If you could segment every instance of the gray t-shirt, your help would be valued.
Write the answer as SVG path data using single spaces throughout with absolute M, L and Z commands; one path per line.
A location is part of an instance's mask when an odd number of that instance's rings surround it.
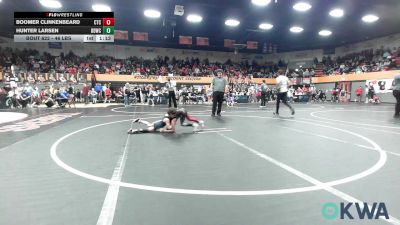
M 268 87 L 267 84 L 263 83 L 261 85 L 261 91 L 263 92 L 267 92 Z
M 393 90 L 396 90 L 400 91 L 400 73 L 398 76 L 397 74 L 394 78 L 393 86 Z
M 219 92 L 225 92 L 225 88 L 227 85 L 227 80 L 223 78 L 220 78 L 216 77 L 214 78 L 213 78 L 212 82 L 213 90 L 214 92 L 218 91 Z

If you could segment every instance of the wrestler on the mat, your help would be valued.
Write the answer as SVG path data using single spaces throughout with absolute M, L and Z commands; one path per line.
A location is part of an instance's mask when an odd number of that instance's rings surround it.
M 184 108 L 177 109 L 176 112 L 173 114 L 170 115 L 172 119 L 175 113 L 175 117 L 175 118 L 180 120 L 181 127 L 182 126 L 193 127 L 193 132 L 195 132 L 199 131 L 199 125 L 201 130 L 202 129 L 204 128 L 204 121 L 198 119 L 190 115 Z M 186 119 L 193 123 L 189 123 L 185 122 Z M 173 110 L 169 111 L 172 112 L 172 111 Z
M 176 115 L 174 114 L 174 110 L 169 110 L 167 114 L 160 120 L 151 123 L 151 122 L 146 121 L 139 118 L 136 119 L 132 122 L 144 124 L 148 126 L 146 129 L 132 129 L 128 130 L 128 134 L 150 133 L 160 132 L 163 133 L 174 133 L 175 131 L 176 119 Z

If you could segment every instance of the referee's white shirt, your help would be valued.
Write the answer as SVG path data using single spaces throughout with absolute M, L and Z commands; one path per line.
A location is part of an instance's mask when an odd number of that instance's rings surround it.
M 277 87 L 280 93 L 285 92 L 289 91 L 288 90 L 289 83 L 289 79 L 285 76 L 283 75 L 279 75 L 276 79 Z

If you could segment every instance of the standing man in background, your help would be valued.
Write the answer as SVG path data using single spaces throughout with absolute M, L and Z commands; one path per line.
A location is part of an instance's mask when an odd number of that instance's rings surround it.
M 361 98 L 362 94 L 363 91 L 361 86 L 358 87 L 360 88 L 357 88 L 355 92 L 357 97 L 356 100 L 356 102 L 361 102 Z
M 396 104 L 394 117 L 396 118 L 400 118 L 400 73 L 398 76 L 397 74 L 394 78 L 392 86 L 393 86 L 393 94 L 396 99 Z
M 168 90 L 169 107 L 171 107 L 172 103 L 171 105 L 171 100 L 172 100 L 174 104 L 174 108 L 177 108 L 176 96 L 175 91 L 176 83 L 171 81 L 170 77 L 169 79 L 168 77 L 168 81 L 166 85 L 166 86 Z
M 127 107 L 128 107 L 130 103 L 129 100 L 131 94 L 130 89 L 130 84 L 128 83 L 127 82 L 123 88 L 124 98 L 124 106 Z
M 91 88 L 95 88 L 97 81 L 96 76 L 96 72 L 98 71 L 94 70 L 92 73 L 91 78 Z
M 82 90 L 82 95 L 84 99 L 84 103 L 87 104 L 89 103 L 89 88 L 87 84 L 85 82 Z
M 267 91 L 268 87 L 265 80 L 263 80 L 261 86 L 261 107 L 265 107 L 266 105 L 266 101 Z
M 370 81 L 368 88 L 368 103 L 369 101 L 369 100 L 374 98 L 375 92 L 375 90 L 372 83 Z
M 227 94 L 228 81 L 224 78 L 222 76 L 222 70 L 218 70 L 217 73 L 217 77 L 214 77 L 211 84 L 211 88 L 213 91 L 213 101 L 212 112 L 211 116 L 213 116 L 214 118 L 216 111 L 218 116 L 221 116 L 221 111 L 224 95 L 226 92 Z M 218 104 L 218 110 L 217 107 L 217 102 Z
M 277 111 L 273 114 L 279 116 L 279 109 L 281 99 L 284 105 L 285 104 L 291 111 L 291 115 L 294 115 L 295 113 L 294 108 L 293 110 L 292 106 L 287 103 L 287 95 L 289 83 L 289 79 L 284 75 L 282 70 L 279 70 L 278 72 L 278 76 L 276 79 L 277 96 L 276 110 Z

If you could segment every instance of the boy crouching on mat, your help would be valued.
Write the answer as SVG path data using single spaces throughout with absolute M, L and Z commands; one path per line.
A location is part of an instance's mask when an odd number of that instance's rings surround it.
M 177 109 L 179 110 L 173 109 L 169 110 L 169 112 L 174 112 L 170 114 L 171 117 L 175 116 L 175 118 L 180 120 L 181 127 L 182 126 L 189 127 L 193 127 L 193 132 L 197 132 L 202 129 L 204 128 L 204 121 L 198 119 L 191 116 L 184 108 Z M 186 119 L 193 123 L 189 123 L 185 122 L 185 118 Z

